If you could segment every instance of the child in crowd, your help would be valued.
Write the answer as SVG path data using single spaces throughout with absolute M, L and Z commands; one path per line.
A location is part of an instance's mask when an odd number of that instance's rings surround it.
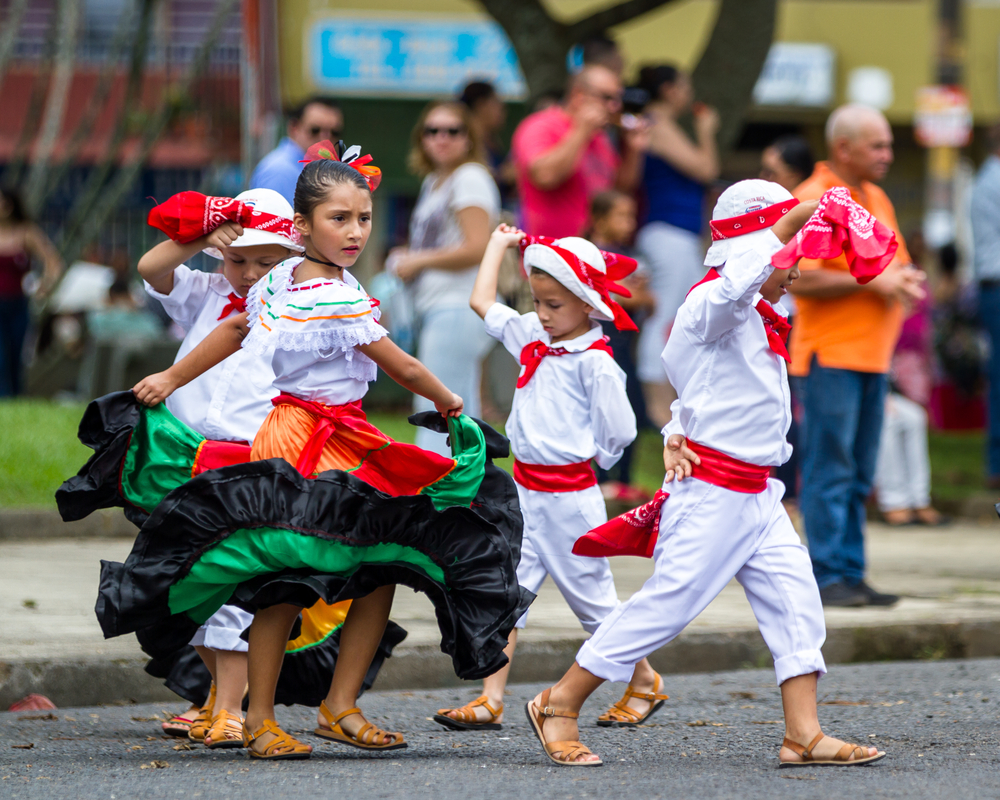
M 140 259 L 137 267 L 149 294 L 159 300 L 170 317 L 187 332 L 174 363 L 185 357 L 225 318 L 244 311 L 249 290 L 277 264 L 303 249 L 293 234 L 291 205 L 279 194 L 271 189 L 252 189 L 234 199 L 254 208 L 260 220 L 276 217 L 285 222 L 265 231 L 226 221 L 207 234 L 184 245 L 170 239 L 155 246 Z M 273 374 L 269 361 L 239 351 L 175 392 L 166 403 L 173 416 L 207 438 L 214 440 L 251 442 L 271 408 Z M 242 701 L 247 681 L 247 644 L 241 637 L 253 617 L 238 607 L 225 605 L 199 629 L 192 642 L 214 679 L 208 697 L 200 709 L 194 707 L 164 724 L 165 732 L 201 741 L 214 748 L 240 746 L 242 738 Z M 220 273 L 193 270 L 184 264 L 201 250 L 222 261 Z
M 560 766 L 597 766 L 603 762 L 580 742 L 576 719 L 585 699 L 606 680 L 621 681 L 631 677 L 635 663 L 679 634 L 735 576 L 744 587 L 774 661 L 785 713 L 785 738 L 779 755 L 781 767 L 822 765 L 851 766 L 870 763 L 886 755 L 875 748 L 848 744 L 823 734 L 817 717 L 816 694 L 818 677 L 826 671 L 821 649 L 825 636 L 823 609 L 808 554 L 781 503 L 783 485 L 767 476 L 771 467 L 787 460 L 790 449 L 785 438 L 790 419 L 787 373 L 787 323 L 772 309 L 798 275 L 797 267 L 779 271 L 770 263 L 775 254 L 803 226 L 817 203 L 798 203 L 778 184 L 750 179 L 723 191 L 712 214 L 713 243 L 705 262 L 715 268 L 691 290 L 678 313 L 662 358 L 670 382 L 679 391 L 665 433 L 666 490 L 676 474 L 679 482 L 648 506 L 662 505 L 647 517 L 656 571 L 640 590 L 610 614 L 578 653 L 576 662 L 558 683 L 525 705 L 528 718 L 549 759 Z M 614 539 L 602 553 L 614 555 Z
M 587 632 L 592 633 L 619 604 L 608 560 L 572 555 L 573 543 L 588 530 L 607 521 L 605 504 L 589 461 L 594 458 L 602 468 L 610 468 L 636 436 L 635 418 L 626 396 L 624 372 L 615 364 L 599 323 L 610 320 L 620 329 L 635 328 L 623 310 L 611 299 L 609 291 L 628 292 L 612 283 L 636 269 L 634 260 L 604 252 L 585 239 L 531 237 L 503 223 L 491 235 L 469 304 L 484 319 L 487 331 L 523 364 L 506 427 L 515 461 L 514 472 L 524 524 L 521 560 L 517 572 L 519 584 L 534 593 L 550 575 Z M 499 728 L 503 718 L 503 698 L 510 665 L 485 679 L 483 696 L 458 709 L 441 709 L 434 719 L 444 726 L 462 730 Z M 663 681 L 644 659 L 635 667 L 635 680 L 650 686 L 640 693 L 630 685 L 623 700 L 599 719 L 599 726 L 635 725 L 646 719 L 667 697 L 659 693 Z M 521 244 L 536 311 L 522 315 L 497 300 L 497 276 L 506 249 Z M 517 630 L 511 632 L 506 654 L 512 659 L 517 639 Z M 642 711 L 628 705 L 634 695 L 647 701 Z M 525 627 L 527 614 L 517 622 L 517 628 Z
M 367 722 L 355 703 L 387 622 L 396 581 L 407 582 L 430 593 L 448 630 L 447 646 L 472 663 L 464 671 L 478 678 L 502 665 L 501 643 L 531 598 L 518 590 L 513 574 L 514 558 L 493 525 L 469 507 L 473 497 L 483 507 L 482 433 L 467 417 L 459 419 L 464 403 L 421 364 L 394 345 L 378 322 L 377 305 L 345 269 L 355 264 L 371 233 L 373 192 L 380 174 L 355 147 L 345 152 L 324 141 L 310 148 L 295 193 L 295 223 L 304 243 L 304 258 L 287 260 L 251 291 L 246 312 L 225 319 L 194 352 L 165 372 L 145 379 L 133 389 L 141 403 L 155 405 L 242 348 L 272 366 L 278 397 L 253 441 L 252 462 L 224 475 L 204 474 L 187 485 L 203 479 L 212 487 L 192 488 L 191 500 L 223 514 L 203 533 L 193 530 L 181 545 L 192 550 L 192 565 L 184 571 L 147 578 L 143 563 L 156 561 L 158 555 L 139 542 L 127 564 L 107 567 L 103 585 L 119 584 L 123 572 L 160 585 L 195 581 L 201 594 L 182 609 L 177 603 L 159 613 L 174 615 L 195 609 L 206 599 L 251 580 L 249 605 L 263 592 L 249 632 L 249 703 L 242 741 L 253 757 L 271 759 L 308 758 L 312 749 L 278 728 L 274 713 L 275 689 L 290 629 L 301 609 L 319 594 L 328 601 L 354 598 L 340 632 L 340 651 L 329 693 L 317 716 L 317 737 L 376 752 L 407 747 L 403 734 L 384 731 Z M 448 458 L 390 440 L 367 422 L 359 404 L 378 368 L 408 389 L 429 399 L 449 421 L 453 450 L 460 451 L 463 441 L 479 441 L 470 459 Z M 128 616 L 129 599 L 111 591 L 97 610 L 106 632 Z M 209 560 L 234 559 L 224 574 L 208 566 L 195 535 L 213 539 Z M 462 572 L 464 560 L 476 567 L 475 602 L 462 594 L 474 581 Z M 184 504 L 179 490 L 171 496 L 178 512 Z M 429 558 L 422 551 L 439 547 Z
M 588 238 L 601 250 L 632 257 L 631 244 L 637 224 L 636 201 L 629 195 L 617 190 L 609 190 L 596 194 L 591 202 Z M 638 337 L 637 331 L 627 330 L 619 331 L 612 322 L 604 321 L 602 325 L 617 363 L 625 373 L 628 399 L 636 417 L 638 431 L 651 426 L 646 414 L 645 400 L 636 369 L 635 353 Z M 617 465 L 609 471 L 598 468 L 597 474 L 602 493 L 606 499 L 634 505 L 642 503 L 650 499 L 646 492 L 632 484 L 632 465 L 636 442 L 632 442 L 625 449 Z M 616 301 L 632 315 L 645 313 L 655 308 L 655 300 L 648 288 L 648 279 L 644 272 L 638 271 L 623 280 L 622 284 L 632 293 L 630 297 L 615 295 Z

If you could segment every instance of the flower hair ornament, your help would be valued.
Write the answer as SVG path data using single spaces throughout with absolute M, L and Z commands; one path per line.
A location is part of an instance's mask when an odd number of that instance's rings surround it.
M 374 159 L 370 154 L 362 155 L 360 145 L 354 145 L 348 148 L 341 139 L 335 145 L 328 140 L 324 140 L 309 147 L 300 163 L 306 164 L 320 160 L 338 161 L 347 165 L 359 172 L 367 184 L 371 192 L 375 192 L 381 181 L 381 169 L 369 163 Z

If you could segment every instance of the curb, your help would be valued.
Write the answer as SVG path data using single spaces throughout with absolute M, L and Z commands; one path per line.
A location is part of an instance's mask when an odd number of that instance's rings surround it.
M 134 539 L 138 529 L 127 520 L 119 508 L 100 509 L 81 520 L 64 523 L 56 509 L 0 509 L 0 542 L 11 541 L 37 541 L 41 539 L 118 538 Z
M 0 661 L 0 710 L 31 693 L 45 694 L 60 708 L 109 704 L 180 702 L 160 681 L 144 673 L 145 659 L 54 659 Z M 1000 619 L 971 622 L 839 628 L 829 630 L 823 652 L 828 664 L 900 660 L 927 660 L 1000 657 Z M 653 667 L 663 674 L 706 672 L 768 667 L 773 663 L 760 633 L 749 631 L 686 634 L 649 656 Z M 450 658 L 433 646 L 402 647 L 386 662 L 373 688 L 383 691 L 444 688 L 470 685 L 454 676 Z M 584 639 L 576 636 L 547 642 L 522 642 L 510 675 L 513 683 L 556 681 L 570 665 Z

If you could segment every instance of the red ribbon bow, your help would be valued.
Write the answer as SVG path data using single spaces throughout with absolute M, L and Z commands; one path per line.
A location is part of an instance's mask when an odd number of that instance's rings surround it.
M 323 160 L 337 161 L 348 165 L 360 173 L 366 182 L 371 192 L 375 191 L 381 182 L 381 169 L 373 165 L 368 167 L 373 158 L 370 154 L 356 156 L 345 161 L 337 155 L 336 147 L 328 140 L 324 140 L 309 147 L 300 163 L 308 164 L 314 161 Z
M 228 300 L 218 318 L 219 322 L 235 312 L 243 314 L 246 310 L 246 298 L 241 297 L 234 293 L 229 293 L 227 300 Z
M 887 226 L 877 220 L 863 207 L 852 199 L 847 187 L 835 187 L 823 193 L 815 212 L 790 242 L 772 258 L 772 264 L 778 269 L 789 269 L 801 258 L 826 259 L 835 258 L 843 253 L 847 260 L 850 271 L 859 284 L 865 284 L 879 275 L 891 262 L 899 246 L 895 233 Z
M 791 326 L 786 319 L 775 311 L 767 302 L 762 299 L 756 304 L 755 309 L 762 318 L 767 336 L 770 349 L 790 364 L 790 358 L 787 348 L 787 341 Z M 700 285 L 719 279 L 721 275 L 716 268 L 711 268 L 704 278 L 692 286 L 688 294 Z
M 603 302 L 611 309 L 614 317 L 613 322 L 618 330 L 638 331 L 637 327 L 622 307 L 610 297 L 611 292 L 626 297 L 631 297 L 631 293 L 627 288 L 616 282 L 634 272 L 637 267 L 635 259 L 615 253 L 600 251 L 605 265 L 605 273 L 579 258 L 574 252 L 556 245 L 557 240 L 550 237 L 537 235 L 525 235 L 520 244 L 520 250 L 522 257 L 526 248 L 532 244 L 543 245 L 551 249 L 564 260 L 583 283 L 598 294 Z
M 522 350 L 520 356 L 520 362 L 523 368 L 516 384 L 517 388 L 522 388 L 527 385 L 543 359 L 548 356 L 563 356 L 571 353 L 563 347 L 553 348 L 538 340 L 527 344 Z M 613 356 L 613 351 L 609 344 L 609 338 L 605 336 L 591 344 L 586 350 L 600 350 Z
M 799 200 L 793 198 L 764 208 L 734 217 L 710 221 L 710 226 L 713 242 L 736 237 L 772 227 L 786 213 L 799 204 Z
M 208 196 L 195 191 L 186 191 L 177 194 L 151 210 L 147 220 L 149 225 L 162 231 L 179 244 L 187 244 L 213 231 L 226 221 L 234 222 L 244 227 L 275 233 L 293 241 L 298 241 L 298 235 L 291 219 L 255 210 L 253 205 L 232 198 Z

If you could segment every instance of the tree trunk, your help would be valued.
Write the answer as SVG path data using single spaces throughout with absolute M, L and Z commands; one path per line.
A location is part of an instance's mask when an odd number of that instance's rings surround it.
M 752 92 L 764 64 L 773 39 L 775 25 L 777 0 L 721 0 L 717 19 L 709 41 L 692 76 L 696 97 L 719 110 L 721 121 L 717 145 L 722 154 L 734 148 L 742 129 L 745 116 L 752 102 Z
M 0 83 L 5 75 L 7 65 L 20 29 L 23 16 L 27 6 L 27 0 L 12 0 L 9 6 L 7 16 L 3 21 L 2 33 L 0 33 Z
M 56 17 L 59 28 L 56 39 L 55 64 L 41 127 L 24 190 L 24 197 L 29 215 L 34 217 L 40 209 L 47 180 L 48 164 L 62 128 L 65 111 L 73 77 L 81 6 L 80 0 L 60 0 L 56 9 Z

